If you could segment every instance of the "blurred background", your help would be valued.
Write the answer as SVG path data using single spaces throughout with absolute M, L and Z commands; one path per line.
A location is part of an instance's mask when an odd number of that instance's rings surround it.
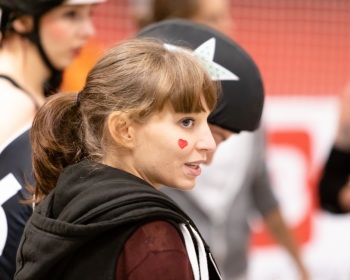
M 280 202 L 284 216 L 302 247 L 303 258 L 314 280 L 350 280 L 350 215 L 332 215 L 319 209 L 316 193 L 316 185 L 336 132 L 340 94 L 350 78 L 350 0 L 230 0 L 230 12 L 232 21 L 226 32 L 251 55 L 259 67 L 263 77 L 266 91 L 266 103 L 263 115 L 263 124 L 267 127 L 268 137 L 267 158 L 275 193 Z M 65 74 L 63 90 L 77 91 L 81 88 L 88 70 L 100 55 L 102 51 L 121 40 L 134 36 L 138 30 L 137 21 L 147 15 L 150 0 L 109 0 L 107 4 L 100 5 L 94 14 L 98 36 L 92 40 Z M 252 280 L 294 279 L 294 268 L 285 251 L 275 244 L 261 224 L 259 217 L 251 221 L 254 228 L 253 240 L 251 246 L 249 275 Z

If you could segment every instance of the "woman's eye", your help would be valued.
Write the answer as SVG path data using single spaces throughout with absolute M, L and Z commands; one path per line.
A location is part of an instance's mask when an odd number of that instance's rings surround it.
M 186 127 L 190 127 L 194 126 L 194 120 L 189 118 L 185 119 L 184 118 L 181 122 L 182 126 L 188 128 Z
M 73 18 L 77 17 L 77 12 L 75 11 L 70 11 L 68 12 L 67 12 L 63 15 L 68 18 Z

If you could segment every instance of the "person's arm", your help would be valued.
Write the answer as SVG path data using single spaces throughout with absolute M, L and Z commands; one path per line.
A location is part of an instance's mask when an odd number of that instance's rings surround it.
M 321 208 L 329 212 L 336 214 L 342 214 L 350 211 L 350 187 L 348 181 L 349 181 L 350 167 L 350 152 L 346 152 L 339 149 L 335 147 L 333 147 L 327 160 L 320 179 L 318 187 L 318 193 L 320 205 Z
M 340 100 L 339 117 L 337 130 L 333 145 L 328 158 L 327 158 L 318 186 L 318 191 L 320 207 L 327 211 L 337 214 L 340 214 L 350 212 L 350 187 L 349 183 L 350 167 L 350 83 L 345 87 Z
M 116 270 L 116 279 L 122 279 L 135 280 L 139 279 L 158 280 L 168 279 L 173 280 L 183 279 L 184 280 L 193 280 L 194 278 L 190 262 L 185 246 L 179 233 L 174 226 L 167 222 L 163 221 L 155 221 L 144 225 L 137 230 L 127 241 L 117 263 Z
M 295 263 L 300 275 L 300 280 L 308 280 L 309 278 L 307 270 L 303 263 L 300 255 L 298 246 L 280 211 L 278 202 L 272 191 L 270 179 L 268 172 L 264 155 L 265 149 L 265 141 L 263 133 L 256 133 L 257 137 L 255 142 L 256 152 L 256 169 L 252 186 L 252 197 L 255 205 L 261 214 L 268 229 L 271 234 L 276 240 L 280 244 L 285 248 Z
M 300 275 L 300 279 L 305 280 L 309 279 L 308 272 L 303 263 L 300 254 L 299 248 L 297 243 L 295 239 L 287 225 L 278 207 L 272 210 L 264 217 L 264 221 L 269 231 L 276 241 L 284 247 L 292 258 L 295 263 Z

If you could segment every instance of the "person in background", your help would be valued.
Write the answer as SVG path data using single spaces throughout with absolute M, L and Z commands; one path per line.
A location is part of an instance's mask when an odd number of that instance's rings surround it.
M 216 259 L 225 279 L 246 279 L 247 275 L 249 242 L 251 230 L 249 224 L 250 219 L 257 210 L 261 215 L 265 224 L 272 235 L 287 251 L 295 264 L 301 280 L 309 279 L 308 272 L 304 264 L 296 241 L 281 213 L 280 208 L 273 192 L 266 164 L 265 151 L 266 147 L 264 127 L 260 127 L 256 132 L 233 136 L 219 135 L 218 139 L 228 139 L 223 144 L 219 146 L 217 154 L 210 165 L 202 167 L 204 171 L 197 183 L 198 187 L 190 192 L 179 192 L 166 189 L 165 192 L 171 197 L 193 218 L 213 249 Z M 225 0 L 212 1 L 208 0 L 177 1 L 165 0 L 153 0 L 150 4 L 150 10 L 139 19 L 140 26 L 151 25 L 167 19 L 182 18 L 208 26 L 226 34 L 235 27 L 229 13 L 230 9 L 229 2 Z M 184 40 L 191 45 L 198 40 L 199 36 L 195 32 L 189 37 L 185 29 L 175 31 L 170 28 L 165 31 L 154 28 L 151 35 L 157 37 L 165 37 L 169 40 Z M 241 96 L 253 90 L 251 87 L 241 88 L 238 84 L 242 81 L 237 81 L 234 86 L 223 90 L 226 95 L 230 93 L 224 91 L 240 92 Z M 252 74 L 248 71 L 244 71 L 245 77 Z M 247 64 L 239 64 L 243 69 Z M 232 56 L 228 51 L 225 56 Z M 215 138 L 215 129 L 213 133 Z
M 230 31 L 234 30 L 235 24 L 230 15 L 229 2 L 228 0 L 220 0 L 216 1 L 208 0 L 179 0 L 175 2 L 170 0 L 152 0 L 148 2 L 149 7 L 148 9 L 144 8 L 142 13 L 136 13 L 136 20 L 138 28 L 142 28 L 152 23 L 168 19 L 181 18 L 190 20 L 210 26 L 226 34 Z
M 12 279 L 15 272 L 15 257 L 19 242 L 26 222 L 32 212 L 31 206 L 22 204 L 21 200 L 27 199 L 26 184 L 33 184 L 31 156 L 31 148 L 29 138 L 29 130 L 36 112 L 43 103 L 46 96 L 52 94 L 60 85 L 63 70 L 72 62 L 86 42 L 95 32 L 91 17 L 92 11 L 96 3 L 105 2 L 101 0 L 49 0 L 45 1 L 35 0 L 0 0 L 0 109 L 1 113 L 0 126 L 0 280 Z
M 208 124 L 208 116 L 216 108 L 218 88 L 211 79 L 203 63 L 188 50 L 168 46 L 155 40 L 133 39 L 119 44 L 108 51 L 89 72 L 84 88 L 78 93 L 59 93 L 52 96 L 39 110 L 34 120 L 31 132 L 34 177 L 36 183 L 34 203 L 36 207 L 24 231 L 17 255 L 17 269 L 14 279 L 86 279 L 136 279 L 221 279 L 208 247 L 190 218 L 170 199 L 158 190 L 163 184 L 184 191 L 193 188 L 208 154 L 215 151 L 216 145 Z
M 350 97 L 350 82 L 344 88 L 339 104 L 340 104 L 340 109 L 337 132 L 331 149 L 322 171 L 318 187 L 318 194 L 321 208 L 333 214 L 344 214 L 350 212 L 350 182 L 349 178 L 350 174 Z

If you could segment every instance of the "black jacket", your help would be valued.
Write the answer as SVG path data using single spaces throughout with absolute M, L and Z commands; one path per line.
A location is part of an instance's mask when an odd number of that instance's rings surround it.
M 114 280 L 117 260 L 125 242 L 136 229 L 146 222 L 157 220 L 163 220 L 171 222 L 180 232 L 179 224 L 185 224 L 190 230 L 190 225 L 195 228 L 194 224 L 190 219 L 171 199 L 136 176 L 117 169 L 86 160 L 65 169 L 61 175 L 56 187 L 50 194 L 35 210 L 26 227 L 17 255 L 17 268 L 15 280 L 30 279 L 53 279 L 105 279 Z M 208 261 L 208 267 L 210 279 L 220 279 L 212 262 Z M 204 245 L 208 260 L 210 259 L 209 247 Z

